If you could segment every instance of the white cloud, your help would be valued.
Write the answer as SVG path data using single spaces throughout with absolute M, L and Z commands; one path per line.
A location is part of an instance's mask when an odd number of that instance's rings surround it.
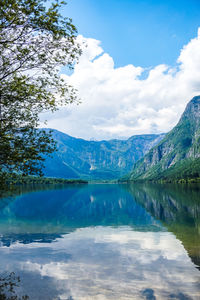
M 55 128 L 74 136 L 89 139 L 93 137 L 97 139 L 104 139 L 126 137 L 136 134 L 167 132 L 177 123 L 188 101 L 194 96 L 200 94 L 200 29 L 198 30 L 198 36 L 190 41 L 181 51 L 175 67 L 171 67 L 166 65 L 159 65 L 148 70 L 130 64 L 119 68 L 115 68 L 113 58 L 108 54 L 103 52 L 99 41 L 90 38 L 78 37 L 79 42 L 83 42 L 87 44 L 79 63 L 75 68 L 74 73 L 70 76 L 62 75 L 67 81 L 78 89 L 80 98 L 82 99 L 81 105 L 71 105 L 58 111 L 51 116 L 48 114 L 44 117 L 49 118 L 48 127 Z M 149 73 L 144 80 L 142 77 L 144 71 Z

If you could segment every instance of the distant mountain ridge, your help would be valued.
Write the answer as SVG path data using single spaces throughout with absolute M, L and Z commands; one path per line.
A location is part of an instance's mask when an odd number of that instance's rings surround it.
M 159 144 L 154 147 L 140 160 L 136 162 L 131 173 L 123 178 L 126 180 L 151 180 L 187 178 L 191 178 L 200 177 L 200 96 L 195 96 L 188 104 L 178 123 L 164 138 Z
M 107 141 L 106 140 L 100 141 L 89 141 L 82 139 L 73 137 L 53 129 L 52 136 L 57 143 L 57 150 L 51 158 L 46 157 L 45 163 L 45 167 L 43 171 L 45 176 L 52 177 L 58 177 L 74 179 L 80 178 L 90 180 L 90 179 L 94 180 L 105 179 L 105 180 L 116 179 L 130 172 L 134 163 L 146 154 L 150 149 L 161 141 L 166 134 L 155 134 L 139 135 L 133 136 L 126 140 L 119 140 L 115 139 Z M 45 129 L 48 131 L 51 129 Z

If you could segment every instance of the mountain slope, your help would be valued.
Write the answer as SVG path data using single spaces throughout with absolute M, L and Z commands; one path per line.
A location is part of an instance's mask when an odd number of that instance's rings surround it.
M 124 180 L 151 180 L 187 178 L 200 177 L 200 96 L 195 96 L 188 104 L 179 122 L 165 137 L 158 145 L 153 148 L 140 160 L 135 164 L 131 173 L 124 178 Z
M 72 137 L 56 130 L 53 130 L 53 138 L 57 143 L 57 151 L 54 153 L 52 158 L 46 158 L 44 172 L 45 176 L 68 178 L 97 179 L 116 179 L 131 171 L 133 164 L 142 157 L 154 146 L 159 143 L 164 136 L 164 134 L 157 135 L 153 134 L 145 135 L 139 135 L 133 136 L 126 140 L 93 141 L 88 141 Z

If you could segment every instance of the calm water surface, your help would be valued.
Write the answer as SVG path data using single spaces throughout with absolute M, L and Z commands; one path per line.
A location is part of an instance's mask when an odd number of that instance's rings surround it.
M 76 185 L 58 189 L 29 189 L 18 191 L 15 196 L 4 196 L 0 201 L 0 258 L 1 274 L 8 274 L 14 271 L 21 279 L 20 287 L 16 289 L 19 296 L 26 294 L 33 300 L 63 299 L 67 300 L 92 299 L 96 300 L 111 299 L 146 299 L 150 300 L 161 299 L 200 299 L 200 187 L 195 185 L 191 186 L 137 185 L 97 184 L 95 185 Z

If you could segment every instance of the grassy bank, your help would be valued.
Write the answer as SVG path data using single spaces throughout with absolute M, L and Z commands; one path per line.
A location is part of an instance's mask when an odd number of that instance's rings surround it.
M 5 185 L 9 187 L 9 186 L 22 185 L 37 185 L 37 184 L 41 185 L 45 185 L 66 184 L 85 184 L 89 183 L 85 180 L 77 179 L 72 179 L 56 178 L 44 177 L 26 176 L 17 176 L 13 177 L 8 177 L 5 182 Z

